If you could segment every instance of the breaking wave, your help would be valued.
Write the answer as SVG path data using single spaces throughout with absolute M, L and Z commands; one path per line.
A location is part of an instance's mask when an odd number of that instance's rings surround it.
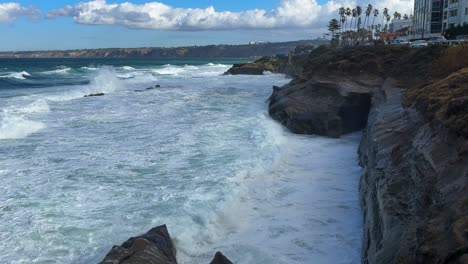
M 11 72 L 4 74 L 0 75 L 0 78 L 10 78 L 23 80 L 27 78 L 25 77 L 29 77 L 32 75 L 25 71 L 20 71 L 22 72 Z

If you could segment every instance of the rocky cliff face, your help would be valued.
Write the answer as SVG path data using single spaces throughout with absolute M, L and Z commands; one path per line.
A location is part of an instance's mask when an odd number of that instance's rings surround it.
M 411 49 L 395 47 L 364 48 L 333 50 L 321 47 L 301 60 L 297 73 L 291 82 L 283 87 L 274 87 L 269 106 L 270 115 L 295 133 L 316 134 L 335 137 L 348 132 L 364 130 L 359 150 L 360 163 L 365 169 L 359 185 L 364 218 L 362 262 L 367 264 L 420 263 L 468 263 L 468 72 L 467 47 L 454 48 L 432 47 L 421 49 Z M 444 68 L 431 67 L 445 60 Z
M 365 171 L 360 183 L 361 202 L 364 214 L 363 263 L 468 263 L 468 209 L 468 142 L 462 137 L 456 135 L 446 128 L 429 122 L 413 108 L 405 108 L 401 106 L 403 90 L 396 87 L 394 81 L 387 80 L 381 89 L 376 90 L 366 130 L 359 148 L 360 161 Z

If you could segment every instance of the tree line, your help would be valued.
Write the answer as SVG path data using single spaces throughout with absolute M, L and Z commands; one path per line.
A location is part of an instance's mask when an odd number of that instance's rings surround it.
M 382 16 L 380 16 L 380 10 L 374 7 L 370 4 L 368 4 L 364 11 L 361 6 L 356 6 L 355 8 L 341 7 L 338 11 L 339 19 L 333 18 L 328 25 L 329 36 L 331 36 L 331 42 L 332 46 L 343 46 L 358 45 L 375 39 L 381 33 L 387 33 L 389 30 L 389 24 L 392 17 L 389 12 L 389 8 L 384 8 L 382 11 Z M 398 12 L 393 12 L 393 19 L 408 19 L 413 17 L 406 14 L 403 15 Z

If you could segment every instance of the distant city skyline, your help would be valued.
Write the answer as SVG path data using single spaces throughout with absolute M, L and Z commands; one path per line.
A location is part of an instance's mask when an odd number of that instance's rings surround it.
M 357 1 L 339 0 L 332 1 L 322 0 L 271 0 L 253 1 L 203 0 L 193 1 L 171 0 L 148 1 L 134 0 L 127 1 L 101 0 L 86 1 L 68 0 L 44 1 L 18 0 L 14 2 L 0 3 L 0 51 L 6 51 L 126 47 L 186 46 L 191 45 L 224 44 L 241 44 L 253 41 L 283 41 L 321 37 L 326 30 L 327 21 L 337 16 L 337 11 L 340 6 L 353 7 L 357 5 L 366 6 L 369 2 L 377 8 L 387 7 L 392 11 L 409 14 L 414 4 L 412 0 Z

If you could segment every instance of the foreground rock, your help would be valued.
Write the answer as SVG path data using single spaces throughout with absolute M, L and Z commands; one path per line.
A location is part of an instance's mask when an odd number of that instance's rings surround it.
M 387 81 L 383 88 L 376 92 L 367 127 L 359 148 L 360 161 L 365 171 L 360 183 L 360 192 L 364 218 L 363 263 L 468 263 L 468 141 L 445 126 L 428 121 L 413 108 L 403 108 L 401 104 L 403 91 L 395 87 L 393 81 Z
M 166 225 L 162 225 L 154 228 L 140 236 L 130 238 L 120 246 L 114 246 L 104 259 L 100 264 L 177 264 L 176 255 L 176 249 L 172 241 L 168 231 Z M 210 264 L 233 264 L 224 255 L 219 252 L 218 251 Z
M 231 261 L 220 252 L 216 252 L 214 259 L 209 263 L 211 264 L 234 264 Z
M 152 229 L 143 235 L 137 237 L 133 237 L 129 239 L 120 246 L 114 246 L 101 263 L 102 264 L 176 264 L 176 251 L 169 234 L 166 226 L 164 224 L 163 226 L 159 226 Z
M 280 122 L 294 133 L 303 134 L 314 134 L 332 137 L 338 137 L 344 134 L 356 131 L 361 130 L 365 127 L 371 103 L 372 92 L 383 82 L 380 78 L 363 77 L 361 81 L 354 81 L 350 79 L 330 78 L 326 80 L 314 79 L 298 83 L 293 82 L 281 88 L 274 86 L 273 93 L 269 100 L 269 113 L 272 118 Z

